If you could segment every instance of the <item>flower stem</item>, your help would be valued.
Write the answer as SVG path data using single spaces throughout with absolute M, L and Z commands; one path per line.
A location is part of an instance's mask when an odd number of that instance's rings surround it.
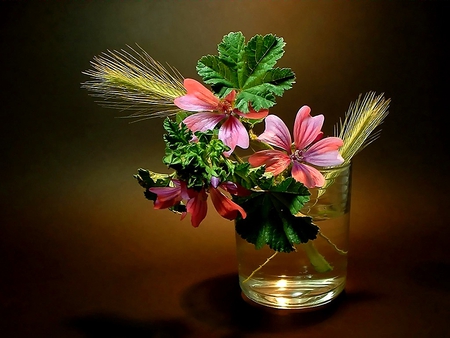
M 249 281 L 255 274 L 257 272 L 263 267 L 273 258 L 277 255 L 278 252 L 276 250 L 270 257 L 266 259 L 266 261 L 262 264 L 249 275 L 242 283 L 245 283 Z
M 305 251 L 311 263 L 317 272 L 321 273 L 330 271 L 333 269 L 332 267 L 326 260 L 318 251 L 311 240 L 306 243 L 300 245 Z
M 238 155 L 233 152 L 231 155 L 232 158 L 239 163 L 243 163 L 243 161 Z
M 347 255 L 348 251 L 344 251 L 344 250 L 338 248 L 336 244 L 335 244 L 326 236 L 321 232 L 319 230 L 319 235 L 327 241 L 339 254 L 343 255 Z

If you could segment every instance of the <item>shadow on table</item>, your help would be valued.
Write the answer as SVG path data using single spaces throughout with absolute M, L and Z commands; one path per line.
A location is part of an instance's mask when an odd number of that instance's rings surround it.
M 230 329 L 235 332 L 284 332 L 296 330 L 317 324 L 334 315 L 338 309 L 345 308 L 348 304 L 363 301 L 368 301 L 378 298 L 378 296 L 363 292 L 349 294 L 344 292 L 339 297 L 329 304 L 312 311 L 279 310 L 263 307 L 243 298 L 238 282 L 238 275 L 230 274 L 209 279 L 196 284 L 187 289 L 181 296 L 181 306 L 188 315 L 215 328 Z
M 182 319 L 177 320 L 141 321 L 119 317 L 115 315 L 101 314 L 86 316 L 72 319 L 64 324 L 67 326 L 83 334 L 84 337 L 91 338 L 99 338 L 104 337 L 113 338 L 163 338 L 188 337 L 192 330 L 184 323 Z
M 141 321 L 112 314 L 94 314 L 70 319 L 65 326 L 77 331 L 87 338 L 98 338 L 102 337 L 117 338 L 165 338 L 210 337 L 214 334 L 218 334 L 223 338 L 229 337 L 238 338 L 243 334 L 260 332 L 269 333 L 286 333 L 316 325 L 328 319 L 352 304 L 376 300 L 379 296 L 361 291 L 344 293 L 328 305 L 313 311 L 278 310 L 260 306 L 242 297 L 237 274 L 229 274 L 205 280 L 195 284 L 184 290 L 180 297 L 180 304 L 186 315 L 185 317 L 166 320 Z M 210 328 L 202 328 L 195 324 L 195 320 Z

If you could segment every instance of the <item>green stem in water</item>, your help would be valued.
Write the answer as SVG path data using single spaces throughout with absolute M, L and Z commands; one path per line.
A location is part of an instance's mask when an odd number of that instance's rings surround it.
M 255 274 L 257 272 L 268 263 L 271 259 L 275 257 L 278 253 L 276 250 L 267 260 L 251 273 L 242 283 L 245 283 L 249 281 Z
M 319 232 L 319 235 L 327 241 L 339 254 L 343 255 L 347 255 L 348 251 L 345 251 L 338 248 L 336 244 L 335 244 L 326 236 L 321 232 Z
M 300 245 L 305 251 L 311 263 L 317 272 L 322 273 L 330 271 L 333 269 L 332 267 L 326 260 L 318 251 L 311 240 L 306 243 Z

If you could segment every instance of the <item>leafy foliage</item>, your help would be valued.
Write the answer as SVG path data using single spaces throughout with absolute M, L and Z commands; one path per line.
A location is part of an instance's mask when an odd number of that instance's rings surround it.
M 232 32 L 225 36 L 218 47 L 219 56 L 206 55 L 198 61 L 197 68 L 199 75 L 203 77 L 204 82 L 211 85 L 212 89 L 221 97 L 226 96 L 231 90 L 236 89 L 238 93 L 236 97 L 235 107 L 243 112 L 248 112 L 250 106 L 257 111 L 275 106 L 275 96 L 282 96 L 285 90 L 290 89 L 295 80 L 295 75 L 290 68 L 273 68 L 283 54 L 285 44 L 283 39 L 270 34 L 264 36 L 256 35 L 245 45 L 245 38 L 241 32 Z
M 258 186 L 258 180 L 264 173 L 264 168 L 262 167 L 256 168 L 252 168 L 248 162 L 242 163 L 234 163 L 232 172 L 233 174 L 228 177 L 228 180 L 234 182 L 247 189 L 252 189 Z
M 316 238 L 319 228 L 313 223 L 311 217 L 301 216 L 295 216 L 309 199 L 309 191 L 304 185 L 291 178 L 289 178 L 278 184 L 274 184 L 273 179 L 267 178 L 268 179 L 260 178 L 260 187 L 265 190 L 254 192 L 249 197 L 241 197 L 235 198 L 235 201 L 245 209 L 248 216 L 244 219 L 240 218 L 236 220 L 236 230 L 242 238 L 255 245 L 257 249 L 261 248 L 266 244 L 275 251 L 284 252 L 290 252 L 294 250 L 294 245 L 307 242 Z
M 223 156 L 223 152 L 228 150 L 227 146 L 217 138 L 216 131 L 198 132 L 194 134 L 182 123 L 167 118 L 163 124 L 166 131 L 164 138 L 166 145 L 166 154 L 163 160 L 169 167 L 175 170 L 177 178 L 186 182 L 188 188 L 201 189 L 205 187 L 209 187 L 212 177 L 216 177 L 221 181 L 232 181 L 253 192 L 247 196 L 236 196 L 233 200 L 246 210 L 248 216 L 244 219 L 240 218 L 236 219 L 236 230 L 245 239 L 259 248 L 267 244 L 274 250 L 282 252 L 289 252 L 294 250 L 294 244 L 305 243 L 317 237 L 318 227 L 313 224 L 311 217 L 299 217 L 295 216 L 309 200 L 309 190 L 302 184 L 289 177 L 278 183 L 273 176 L 265 174 L 264 167 L 251 168 L 250 164 L 233 161 Z M 157 197 L 147 190 L 151 187 L 168 185 L 171 177 L 167 175 L 160 175 L 141 169 L 136 177 L 141 185 L 146 188 L 146 197 L 154 201 Z M 172 210 L 183 212 L 185 207 L 181 205 L 182 209 Z M 195 135 L 196 141 L 192 141 Z
M 222 141 L 214 137 L 217 131 L 197 132 L 193 134 L 184 124 L 180 124 L 167 118 L 163 125 L 167 133 L 163 136 L 166 144 L 166 154 L 163 159 L 164 163 L 176 171 L 178 178 L 186 182 L 188 188 L 195 188 L 199 190 L 205 186 L 209 186 L 212 177 L 217 177 L 221 181 L 226 181 L 230 175 L 234 173 L 234 165 L 224 157 L 223 153 L 229 149 Z M 192 142 L 194 135 L 197 140 Z

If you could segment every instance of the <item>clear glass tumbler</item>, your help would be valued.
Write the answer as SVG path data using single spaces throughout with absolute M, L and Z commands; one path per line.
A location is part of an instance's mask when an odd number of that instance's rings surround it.
M 311 193 L 310 200 L 302 209 L 302 213 L 311 217 L 320 230 L 316 239 L 305 244 L 297 245 L 296 250 L 290 253 L 277 253 L 271 249 L 267 245 L 259 250 L 236 234 L 237 254 L 240 287 L 245 297 L 259 304 L 274 308 L 287 309 L 308 309 L 327 304 L 338 296 L 344 289 L 346 280 L 348 245 L 350 206 L 351 176 L 351 164 L 330 168 L 320 168 L 327 181 L 322 188 L 310 189 Z

